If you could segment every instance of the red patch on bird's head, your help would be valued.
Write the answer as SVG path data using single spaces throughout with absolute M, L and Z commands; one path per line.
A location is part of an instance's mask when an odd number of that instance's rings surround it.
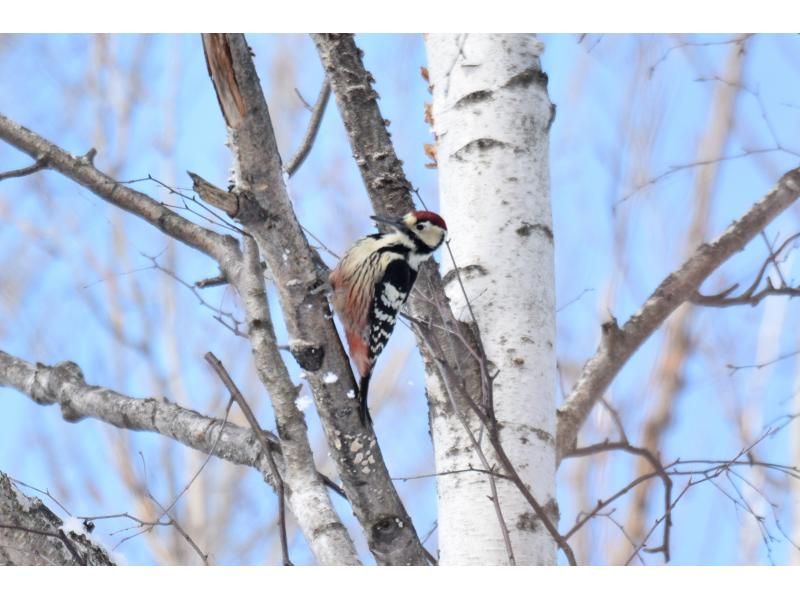
M 428 211 L 414 211 L 413 214 L 417 220 L 417 222 L 422 222 L 427 221 L 447 231 L 447 226 L 443 218 L 439 215 L 434 212 Z

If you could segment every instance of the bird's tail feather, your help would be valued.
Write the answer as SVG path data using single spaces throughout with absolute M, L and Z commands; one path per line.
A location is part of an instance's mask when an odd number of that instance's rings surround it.
M 362 425 L 366 426 L 368 421 L 371 426 L 372 422 L 368 408 L 367 399 L 370 379 L 371 377 L 371 372 L 368 372 L 361 377 L 359 388 L 359 415 Z

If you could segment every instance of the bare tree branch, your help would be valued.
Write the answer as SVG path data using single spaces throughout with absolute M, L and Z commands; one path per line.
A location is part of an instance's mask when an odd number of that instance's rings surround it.
M 325 78 L 317 100 L 313 108 L 307 131 L 301 144 L 294 156 L 285 167 L 285 171 L 290 177 L 293 176 L 303 163 L 309 154 L 317 135 L 330 95 L 331 90 L 330 83 Z
M 211 453 L 206 458 L 190 480 L 171 502 L 168 506 L 164 507 L 151 492 L 147 483 L 147 470 L 144 455 L 139 451 L 140 457 L 144 471 L 144 492 L 149 500 L 160 510 L 155 522 L 148 523 L 129 516 L 126 517 L 139 522 L 139 531 L 121 540 L 115 545 L 115 549 L 127 541 L 135 537 L 149 532 L 157 525 L 172 526 L 176 531 L 194 551 L 207 567 L 210 563 L 208 553 L 203 551 L 189 534 L 177 520 L 171 511 L 180 499 L 188 490 L 209 462 Z M 224 430 L 233 401 L 229 400 L 218 438 L 212 450 L 216 447 L 216 443 Z M 161 521 L 163 517 L 167 518 L 166 525 Z M 88 525 L 88 520 L 84 519 L 84 525 Z
M 690 300 L 693 304 L 709 307 L 728 307 L 745 305 L 754 306 L 766 298 L 771 296 L 800 297 L 800 288 L 786 285 L 774 286 L 771 280 L 767 279 L 766 287 L 757 292 L 744 293 L 733 297 L 728 296 L 731 289 L 725 291 L 719 295 L 708 296 L 697 292 L 693 294 Z
M 704 295 L 698 291 L 693 294 L 691 298 L 692 303 L 699 305 L 713 307 L 727 307 L 741 305 L 747 305 L 754 306 L 764 299 L 769 296 L 782 296 L 793 297 L 800 296 L 800 288 L 791 286 L 786 283 L 779 268 L 778 257 L 790 244 L 800 238 L 800 232 L 789 237 L 775 250 L 768 244 L 769 254 L 760 268 L 752 284 L 739 295 L 731 296 L 732 292 L 738 288 L 738 283 L 715 295 Z M 770 264 L 774 266 L 781 280 L 780 285 L 776 287 L 768 276 L 764 289 L 756 290 L 763 279 L 765 273 Z
M 386 127 L 389 123 L 382 117 L 377 101 L 378 95 L 372 86 L 374 80 L 362 63 L 363 53 L 356 45 L 352 34 L 313 34 L 312 38 L 316 45 L 329 80 L 334 92 L 338 108 L 348 134 L 355 161 L 359 168 L 366 188 L 374 207 L 379 214 L 400 215 L 414 208 L 411 196 L 412 188 L 403 171 L 402 164 L 394 150 Z
M 678 458 L 662 466 L 659 459 L 648 450 L 632 446 L 627 442 L 605 442 L 577 449 L 563 457 L 566 458 L 600 454 L 608 450 L 620 450 L 643 457 L 651 464 L 652 470 L 637 477 L 606 499 L 598 500 L 595 506 L 588 512 L 579 513 L 575 523 L 564 537 L 569 539 L 594 517 L 603 515 L 602 510 L 643 483 L 660 476 L 664 483 L 665 490 L 664 513 L 656 519 L 643 535 L 643 539 L 634 546 L 635 550 L 627 559 L 628 564 L 640 551 L 669 553 L 669 528 L 673 509 L 691 487 L 707 481 L 712 482 L 723 474 L 729 475 L 734 467 L 763 468 L 794 478 L 800 477 L 800 470 L 797 466 L 753 460 L 750 456 L 757 445 L 787 427 L 799 415 L 791 414 L 782 417 L 766 427 L 758 438 L 743 448 L 732 458 L 727 460 L 689 459 Z M 665 523 L 664 540 L 661 546 L 650 548 L 645 545 L 647 541 L 661 523 Z M 674 484 L 671 477 L 690 477 L 687 484 L 673 501 L 671 498 L 671 489 Z M 735 502 L 741 502 L 718 487 L 725 496 Z M 776 518 L 776 525 L 780 530 L 780 524 Z M 628 537 L 627 531 L 622 532 Z
M 317 559 L 323 564 L 353 565 L 360 564 L 352 541 L 334 508 L 323 485 L 327 480 L 318 474 L 308 437 L 305 419 L 295 403 L 299 389 L 293 383 L 279 352 L 264 282 L 263 269 L 256 242 L 249 236 L 243 238 L 243 266 L 237 270 L 224 272 L 238 290 L 245 311 L 255 366 L 260 379 L 270 395 L 286 464 L 284 479 L 287 485 L 293 512 Z
M 233 238 L 206 229 L 180 216 L 146 195 L 119 183 L 96 168 L 90 159 L 70 154 L 35 133 L 0 114 L 0 138 L 39 161 L 44 161 L 47 168 L 55 170 L 93 192 L 110 203 L 142 218 L 166 234 L 220 261 L 230 259 L 237 244 Z
M 52 367 L 30 363 L 0 351 L 0 385 L 15 388 L 39 404 L 59 404 L 65 421 L 74 422 L 90 417 L 123 429 L 155 432 L 207 454 L 211 454 L 232 463 L 255 467 L 267 480 L 272 478 L 265 451 L 259 450 L 258 438 L 254 433 L 227 421 L 222 431 L 223 420 L 208 417 L 170 402 L 165 398 L 134 399 L 106 388 L 86 384 L 78 366 L 70 361 Z M 328 511 L 323 507 L 329 500 L 322 490 L 324 501 L 307 480 L 289 492 L 290 506 L 304 517 L 297 517 L 303 528 L 305 523 L 311 528 L 303 530 L 314 554 L 323 564 L 347 564 L 357 557 L 353 548 L 351 560 L 341 549 L 342 537 L 352 546 L 346 531 L 331 507 Z M 275 452 L 282 456 L 280 441 L 270 431 L 263 431 Z M 317 483 L 331 486 L 337 493 L 342 493 L 334 483 L 315 472 Z M 285 472 L 284 457 L 280 457 L 278 468 Z
M 736 252 L 740 250 L 779 214 L 795 201 L 800 193 L 800 167 L 786 173 L 771 191 L 713 242 L 704 244 L 677 270 L 664 279 L 638 312 L 620 329 L 614 320 L 604 323 L 599 350 L 586 364 L 577 383 L 564 404 L 558 411 L 558 449 L 559 461 L 575 444 L 578 432 L 591 409 L 629 358 L 678 306 L 690 299 L 701 284 L 716 268 Z
M 251 466 L 266 474 L 269 470 L 253 433 L 235 424 L 227 423 L 221 435 L 219 429 L 224 421 L 207 417 L 162 398 L 135 399 L 105 388 L 87 384 L 78 365 L 71 362 L 63 362 L 53 366 L 31 363 L 0 351 L 0 386 L 11 386 L 41 405 L 59 404 L 65 421 L 76 422 L 88 417 L 96 419 L 122 429 L 155 432 L 207 454 L 211 453 L 218 457 L 233 463 Z M 276 450 L 280 450 L 279 440 L 266 431 Z
M 661 546 L 651 549 L 650 552 L 662 552 L 666 563 L 670 561 L 670 533 L 672 525 L 671 512 L 672 498 L 672 480 L 658 458 L 649 449 L 632 446 L 628 441 L 616 442 L 607 441 L 599 444 L 577 448 L 568 453 L 564 458 L 582 457 L 608 451 L 623 451 L 641 457 L 649 463 L 654 473 L 662 480 L 664 487 L 664 532 Z M 598 502 L 597 506 L 583 520 L 578 522 L 564 537 L 568 538 L 573 534 L 590 518 L 601 511 L 608 503 Z M 631 487 L 638 485 L 640 481 L 644 481 L 645 473 L 641 473 Z
M 47 163 L 45 159 L 38 159 L 35 163 L 27 167 L 0 173 L 0 181 L 11 178 L 24 177 L 44 169 L 47 167 Z
M 353 36 L 348 34 L 313 34 L 313 38 L 334 93 L 338 108 L 350 141 L 351 148 L 375 213 L 401 215 L 415 208 L 411 196 L 413 188 L 406 177 L 387 130 L 388 122 L 383 117 L 377 102 L 378 94 L 372 87 L 373 79 L 362 63 L 363 52 L 356 46 Z M 479 349 L 470 325 L 458 320 L 451 311 L 442 280 L 435 264 L 430 261 L 422 265 L 408 304 L 408 310 L 413 322 L 424 322 L 426 326 L 413 325 L 427 373 L 437 376 L 440 388 L 444 388 L 445 382 L 440 373 L 439 360 L 444 359 L 452 370 L 458 372 L 465 386 L 472 395 L 480 396 L 481 384 Z M 427 396 L 432 418 L 451 415 L 447 397 L 428 391 Z M 435 335 L 434 343 L 424 342 L 424 335 Z M 441 348 L 442 354 L 431 353 L 431 347 Z M 453 335 L 457 330 L 460 339 Z
M 769 366 L 800 354 L 800 349 L 782 354 L 773 359 L 759 363 L 739 365 L 727 364 L 726 367 L 733 373 L 745 369 L 755 369 L 759 370 Z
M 261 429 L 255 416 L 249 405 L 220 360 L 211 352 L 207 352 L 204 357 L 220 378 L 228 390 L 232 398 L 239 406 L 261 445 L 262 449 L 267 456 L 267 461 L 270 468 L 278 495 L 279 505 L 279 520 L 282 556 L 284 566 L 292 565 L 289 555 L 286 530 L 285 509 L 285 485 L 276 465 L 268 439 Z
M 29 154 L 45 160 L 48 168 L 53 168 L 91 190 L 111 203 L 143 218 L 164 232 L 216 259 L 229 280 L 238 280 L 241 267 L 241 257 L 236 240 L 232 237 L 218 234 L 181 217 L 146 195 L 124 186 L 93 167 L 91 156 L 79 158 L 69 154 L 28 130 L 0 115 L 0 137 Z M 324 481 L 339 491 L 335 484 L 318 476 L 313 468 L 313 458 L 308 457 L 313 474 L 306 475 L 306 481 L 313 477 L 314 483 L 303 485 L 304 491 L 293 493 L 292 498 L 307 506 L 314 502 L 316 516 L 310 519 L 311 528 L 306 530 L 307 538 L 320 561 L 329 564 L 357 563 L 355 551 L 343 526 L 331 506 L 327 510 L 319 506 L 329 499 L 320 481 Z M 179 419 L 169 424 L 172 434 L 166 434 L 185 444 L 208 452 L 210 446 L 203 434 L 195 434 L 179 428 L 180 424 L 188 424 L 188 420 Z M 96 409 L 101 419 L 118 426 L 134 429 L 153 429 L 162 433 L 165 428 L 157 429 L 153 418 L 149 426 L 145 419 L 134 425 L 129 425 L 101 405 L 92 404 L 90 410 Z M 238 459 L 231 460 L 256 466 L 266 473 L 266 464 L 254 455 L 243 456 L 241 452 L 246 443 L 236 447 L 229 443 L 221 442 L 220 452 L 227 450 L 237 454 Z M 134 410 L 149 412 L 162 412 L 151 404 L 142 409 L 141 405 L 149 401 L 139 401 Z M 61 405 L 67 418 L 84 416 L 69 412 L 68 402 Z M 310 494 L 317 497 L 310 500 L 308 491 L 316 483 L 320 487 Z M 339 542 L 330 542 L 331 538 L 347 539 Z M 259 320 L 251 320 L 251 338 L 253 325 Z M 240 437 L 250 436 L 242 433 Z
M 209 557 L 208 553 L 203 551 L 187 531 L 180 524 L 170 512 L 170 507 L 164 508 L 148 489 L 148 496 L 153 503 L 161 510 L 168 519 L 169 523 L 194 551 L 200 558 L 205 566 L 210 565 Z
M 695 310 L 691 304 L 683 304 L 662 327 L 663 341 L 652 382 L 653 396 L 647 405 L 647 414 L 642 424 L 639 446 L 653 455 L 659 453 L 663 438 L 672 422 L 685 380 L 684 369 L 698 343 L 691 333 Z M 709 103 L 715 108 L 706 130 L 697 143 L 696 159 L 722 156 L 732 134 L 739 97 L 739 87 L 719 85 Z M 713 204 L 713 191 L 721 169 L 718 162 L 699 168 L 695 175 L 691 206 L 691 219 L 683 243 L 682 257 L 686 258 L 708 237 L 708 223 Z M 622 525 L 629 537 L 638 542 L 646 531 L 652 491 L 655 485 L 649 482 L 639 486 L 634 490 L 630 505 Z M 724 75 L 731 80 L 740 81 L 746 64 L 745 41 L 729 46 Z M 627 538 L 611 551 L 611 563 L 624 562 L 631 552 Z M 635 462 L 634 478 L 648 472 L 653 463 L 649 458 Z M 671 520 L 669 516 L 664 527 L 665 558 L 669 559 L 668 541 Z M 670 499 L 667 495 L 667 507 Z
M 492 445 L 505 470 L 571 563 L 575 562 L 571 549 L 559 534 L 547 513 L 520 478 L 502 447 L 497 431 L 492 432 L 475 403 L 469 404 L 471 397 L 483 397 L 491 412 L 491 380 L 485 368 L 485 354 L 481 349 L 475 328 L 455 317 L 444 292 L 444 285 L 435 265 L 429 262 L 422 266 L 409 302 L 408 310 L 428 375 L 436 376 L 439 389 L 452 388 L 455 379 L 459 390 L 457 396 L 464 402 L 460 412 L 472 419 L 470 425 L 486 424 L 492 436 Z M 377 101 L 378 95 L 372 86 L 374 80 L 363 64 L 361 51 L 356 45 L 352 35 L 314 34 L 313 38 L 328 78 L 333 88 L 338 108 L 349 138 L 355 160 L 376 213 L 399 215 L 415 208 L 410 195 L 414 189 L 407 179 L 391 142 L 387 127 L 388 123 L 381 114 Z M 427 395 L 432 417 L 456 417 L 445 392 L 440 394 L 428 391 Z
M 254 238 L 274 280 L 290 337 L 292 354 L 305 371 L 332 455 L 336 461 L 343 485 L 355 514 L 366 533 L 369 547 L 380 564 L 426 564 L 427 558 L 411 521 L 392 484 L 372 430 L 360 426 L 355 400 L 347 396 L 356 386 L 349 363 L 330 316 L 330 309 L 323 294 L 315 292 L 325 281 L 293 211 L 283 179 L 281 164 L 264 96 L 244 35 L 203 35 L 207 64 L 229 132 L 229 142 L 235 158 L 235 190 L 240 202 L 237 218 Z
M 704 47 L 735 44 L 740 45 L 755 34 L 744 34 L 729 39 L 717 41 L 705 41 L 701 42 L 689 41 L 680 41 L 677 45 L 671 46 L 654 62 L 649 66 L 649 74 L 652 75 L 659 65 L 667 59 L 671 53 L 677 49 L 682 49 L 690 47 Z
M 141 254 L 152 262 L 152 268 L 163 273 L 191 292 L 202 306 L 213 313 L 213 318 L 238 337 L 247 338 L 249 336 L 240 330 L 242 322 L 238 320 L 234 314 L 223 310 L 208 303 L 198 291 L 195 287 L 200 285 L 192 285 L 183 280 L 173 271 L 160 265 L 156 256 Z

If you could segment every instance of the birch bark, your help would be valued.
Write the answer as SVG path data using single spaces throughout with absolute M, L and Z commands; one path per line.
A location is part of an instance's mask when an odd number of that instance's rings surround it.
M 502 444 L 519 473 L 554 522 L 558 522 L 555 498 L 555 324 L 553 239 L 549 193 L 548 132 L 554 108 L 547 95 L 547 78 L 540 66 L 541 42 L 531 35 L 469 34 L 435 34 L 426 37 L 433 102 L 433 128 L 436 139 L 441 209 L 449 228 L 453 254 L 475 315 L 492 374 L 496 372 L 493 393 Z M 440 564 L 509 564 L 509 558 L 486 475 L 470 473 L 438 477 Z M 498 496 L 516 564 L 554 564 L 556 545 L 517 488 L 505 480 L 497 480 Z M 473 446 L 457 416 L 443 409 L 431 420 L 438 473 L 480 466 Z M 470 314 L 451 259 L 445 250 L 443 265 L 446 292 L 456 317 L 467 322 Z M 467 418 L 475 437 L 482 438 L 479 423 L 474 417 Z M 490 463 L 495 462 L 484 431 L 481 442 Z M 436 393 L 439 386 L 432 382 L 428 389 Z

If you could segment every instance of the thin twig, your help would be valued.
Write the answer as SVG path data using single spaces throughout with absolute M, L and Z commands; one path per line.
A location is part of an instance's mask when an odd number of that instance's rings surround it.
M 736 296 L 731 296 L 732 292 L 738 288 L 737 283 L 715 295 L 704 295 L 697 290 L 690 299 L 694 304 L 713 307 L 726 307 L 740 305 L 749 305 L 754 306 L 768 296 L 787 296 L 791 297 L 800 296 L 800 287 L 792 287 L 786 284 L 779 266 L 778 259 L 781 253 L 794 241 L 800 238 L 800 232 L 789 236 L 775 251 L 762 230 L 760 234 L 767 244 L 768 254 L 758 271 L 751 285 L 744 291 Z M 781 280 L 780 287 L 775 287 L 768 276 L 765 288 L 757 292 L 756 291 L 770 265 L 774 266 Z
M 294 91 L 296 95 L 305 108 L 310 112 L 312 112 L 313 108 L 303 96 L 299 90 L 295 86 Z
M 780 264 L 778 260 L 778 255 L 783 247 L 785 246 L 788 240 L 776 251 L 773 249 L 773 245 L 769 240 L 764 230 L 762 230 L 760 235 L 766 246 L 769 253 L 769 260 L 773 265 L 780 279 L 783 286 L 787 286 L 787 284 L 780 267 Z
M 289 177 L 293 176 L 303 163 L 310 152 L 320 127 L 321 122 L 330 96 L 331 87 L 327 77 L 323 84 L 317 100 L 313 108 L 307 131 L 299 148 L 294 156 L 283 169 Z
M 206 457 L 201 465 L 179 493 L 171 502 L 167 508 L 163 510 L 165 514 L 172 509 L 193 484 L 207 465 L 214 453 L 226 426 L 232 404 L 232 401 L 229 401 L 226 407 L 225 414 L 216 439 Z
M 445 382 L 445 390 L 452 407 L 454 411 L 469 439 L 478 457 L 486 470 L 492 470 L 478 440 L 475 437 L 467 421 L 454 397 L 448 381 L 448 377 L 442 371 L 442 378 Z M 508 559 L 509 565 L 514 565 L 516 564 L 507 524 L 504 518 L 497 491 L 496 483 L 493 475 L 488 475 L 491 492 L 490 500 L 492 501 L 503 539 Z M 441 369 L 445 369 L 448 365 L 442 360 L 437 360 Z
M 666 563 L 670 561 L 670 531 L 672 526 L 671 509 L 672 480 L 658 458 L 648 449 L 633 446 L 627 442 L 607 442 L 577 448 L 566 454 L 564 458 L 588 456 L 608 451 L 623 451 L 643 458 L 649 462 L 658 477 L 662 480 L 664 487 L 664 518 L 665 524 L 662 545 L 649 552 L 663 552 Z M 600 509 L 596 509 L 593 513 L 598 513 Z
M 436 530 L 438 527 L 438 521 L 434 521 L 434 522 L 431 528 L 421 539 L 421 541 L 423 544 L 427 542 Z
M 577 564 L 572 550 L 565 538 L 560 534 L 545 510 L 535 498 L 516 470 L 514 465 L 506 453 L 499 437 L 499 427 L 494 413 L 493 396 L 493 381 L 499 372 L 489 375 L 488 357 L 481 339 L 472 305 L 462 281 L 457 263 L 447 240 L 446 246 L 452 262 L 457 280 L 472 321 L 476 324 L 474 330 L 479 354 L 477 358 L 480 368 L 481 383 L 486 411 L 482 410 L 462 385 L 461 394 L 466 402 L 488 431 L 488 438 L 503 468 L 529 504 L 564 554 L 571 565 Z M 442 360 L 437 360 L 441 368 L 445 369 L 442 376 L 449 396 L 450 392 L 448 380 L 453 378 L 454 374 L 447 363 Z M 459 333 L 458 336 L 469 350 L 470 344 Z M 433 355 L 442 355 L 441 346 Z M 494 485 L 493 477 L 489 476 L 490 485 Z M 438 306 L 441 312 L 443 306 Z M 471 434 L 467 427 L 467 432 Z
M 595 288 L 584 288 L 576 297 L 561 306 L 556 309 L 556 314 L 562 311 L 571 305 L 579 301 L 582 297 L 588 293 L 595 291 Z
M 143 453 L 139 453 L 144 473 L 144 487 L 146 496 L 162 510 L 153 523 L 148 523 L 126 514 L 120 515 L 138 522 L 139 526 L 133 526 L 116 532 L 128 531 L 138 527 L 139 531 L 122 539 L 116 544 L 115 548 L 135 537 L 151 531 L 157 525 L 172 525 L 184 538 L 197 553 L 206 565 L 208 565 L 208 554 L 203 552 L 169 512 L 189 489 L 208 464 L 218 445 L 228 420 L 233 399 L 228 402 L 225 412 L 217 437 L 202 464 L 183 488 L 167 507 L 163 508 L 157 499 L 153 496 L 147 484 L 147 468 Z M 96 519 L 116 517 L 117 516 L 101 517 L 84 518 L 84 523 Z M 170 521 L 165 524 L 161 520 L 165 515 Z
M 486 407 L 489 420 L 493 422 L 493 426 L 496 428 L 496 421 L 494 408 L 493 389 L 493 379 L 489 374 L 489 368 L 488 357 L 483 344 L 480 332 L 471 302 L 466 292 L 457 262 L 452 251 L 449 239 L 445 243 L 447 250 L 454 268 L 455 275 L 470 315 L 471 321 L 475 324 L 474 331 L 479 357 L 478 362 L 479 362 L 484 402 Z
M 279 501 L 279 520 L 282 555 L 284 565 L 292 565 L 289 555 L 286 529 L 285 506 L 285 489 L 283 480 L 279 473 L 273 457 L 269 441 L 260 426 L 253 412 L 220 360 L 211 352 L 205 353 L 205 359 L 217 374 L 230 393 L 232 400 L 236 401 L 259 441 L 266 457 L 275 483 Z
M 712 159 L 699 160 L 688 163 L 672 165 L 657 175 L 638 185 L 613 204 L 613 207 L 615 211 L 622 203 L 626 202 L 644 189 L 654 185 L 665 178 L 682 171 L 739 159 L 755 155 L 781 151 L 785 151 L 782 147 L 768 147 L 744 150 L 740 152 Z
M 629 442 L 619 411 L 614 407 L 602 396 L 599 401 L 609 413 L 616 426 L 622 440 L 627 443 Z
M 601 512 L 597 513 L 597 517 L 604 517 L 610 521 L 614 525 L 618 528 L 624 537 L 630 544 L 635 549 L 637 545 L 633 538 L 632 538 L 622 524 L 616 520 L 613 516 L 615 509 L 611 509 L 609 512 L 605 513 Z M 646 565 L 646 564 L 642 556 L 637 554 L 638 559 L 641 565 Z
M 651 77 L 659 65 L 665 61 L 674 50 L 690 47 L 704 47 L 724 45 L 735 44 L 741 45 L 754 34 L 746 34 L 746 35 L 720 41 L 696 42 L 686 41 L 670 47 L 663 53 L 661 57 L 651 64 L 648 70 L 650 78 Z
M 162 206 L 174 209 L 183 209 L 207 222 L 211 224 L 240 234 L 244 232 L 238 227 L 223 218 L 203 203 L 198 201 L 196 197 L 190 196 L 160 180 L 149 174 L 145 177 L 124 181 L 117 181 L 118 184 L 127 185 L 143 182 L 153 182 L 167 190 L 170 195 L 174 195 L 182 199 L 183 205 L 174 205 L 163 202 L 159 202 Z M 191 208 L 187 202 L 192 203 L 200 207 L 205 214 Z
M 734 373 L 739 370 L 746 369 L 761 369 L 797 355 L 800 354 L 800 350 L 796 350 L 781 355 L 768 361 L 754 364 L 742 365 L 727 364 L 726 367 Z
M 696 482 L 690 478 L 690 479 L 686 486 L 682 490 L 667 510 L 661 517 L 657 518 L 654 524 L 640 543 L 640 544 L 635 547 L 632 553 L 625 563 L 627 566 L 646 546 L 646 542 L 652 534 L 667 516 L 671 515 L 671 512 L 677 504 L 688 491 Z
M 22 486 L 46 496 L 50 499 L 64 511 L 67 515 L 71 517 L 72 513 L 57 499 L 50 493 L 49 489 L 43 490 L 9 476 L 12 481 L 17 485 Z
M 40 158 L 33 165 L 18 169 L 0 173 L 0 181 L 11 178 L 24 177 L 44 169 L 49 165 L 45 158 Z
M 470 466 L 470 467 L 462 469 L 439 472 L 398 477 L 392 477 L 392 481 L 400 481 L 405 482 L 409 481 L 433 478 L 466 473 L 478 473 L 492 476 L 510 481 L 512 481 L 511 477 L 493 470 L 477 468 Z
M 204 564 L 204 565 L 209 566 L 209 555 L 201 550 L 192 538 L 183 528 L 178 522 L 168 511 L 168 509 L 164 509 L 157 499 L 148 491 L 148 497 L 155 505 L 161 509 L 165 515 L 169 518 L 169 522 L 200 557 Z
M 235 335 L 244 338 L 248 338 L 247 334 L 240 330 L 242 322 L 237 319 L 232 312 L 226 312 L 209 304 L 197 290 L 196 286 L 189 283 L 180 278 L 176 273 L 160 265 L 157 260 L 158 256 L 153 256 L 142 253 L 141 255 L 152 262 L 152 268 L 162 272 L 189 290 L 197 299 L 201 305 L 215 313 L 212 317 Z

